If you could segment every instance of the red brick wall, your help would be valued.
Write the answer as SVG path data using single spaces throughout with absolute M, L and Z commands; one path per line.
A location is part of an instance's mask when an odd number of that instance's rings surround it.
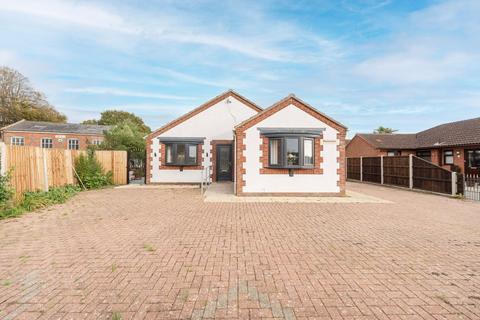
M 383 155 L 381 150 L 377 149 L 370 144 L 362 138 L 358 136 L 355 136 L 346 147 L 346 156 L 349 157 L 371 157 Z M 385 154 L 386 156 L 386 151 Z
M 11 137 L 24 137 L 25 146 L 30 146 L 41 147 L 41 138 L 51 138 L 53 141 L 53 148 L 57 148 L 68 149 L 68 139 L 79 139 L 79 149 L 86 149 L 90 143 L 94 140 L 103 140 L 105 136 L 101 135 L 89 135 L 67 134 L 41 133 L 23 132 L 4 132 L 4 141 L 7 145 L 11 143 Z M 59 141 L 58 136 L 62 136 L 62 141 Z

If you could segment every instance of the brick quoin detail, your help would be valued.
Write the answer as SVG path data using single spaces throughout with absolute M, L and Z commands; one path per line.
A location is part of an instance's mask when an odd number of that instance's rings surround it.
M 261 155 L 260 156 L 260 163 L 262 164 L 262 168 L 260 168 L 260 174 L 288 174 L 290 169 L 280 168 L 268 168 L 269 146 L 269 141 L 268 137 L 262 136 L 262 142 L 260 146 Z M 323 169 L 320 167 L 323 162 L 323 157 L 320 155 L 323 150 L 323 146 L 321 143 L 321 137 L 314 138 L 314 167 L 310 169 L 293 169 L 294 174 L 323 174 Z
M 244 143 L 244 139 L 246 139 L 246 133 L 243 131 L 236 131 L 236 142 L 235 159 L 236 191 L 237 196 L 243 194 L 243 187 L 247 184 L 243 177 L 247 170 L 243 167 L 246 162 L 246 158 L 244 155 L 244 151 L 247 149 Z
M 345 146 L 345 142 L 346 132 L 344 129 L 344 131 L 337 133 L 337 139 L 339 140 L 339 144 L 337 144 L 337 150 L 339 154 L 337 158 L 337 163 L 339 164 L 339 168 L 337 169 L 337 173 L 339 176 L 339 181 L 337 182 L 337 186 L 339 186 L 340 190 L 340 195 L 345 195 L 346 193 L 346 163 Z
M 203 144 L 198 144 L 197 151 L 197 161 L 200 165 L 192 166 L 188 166 L 190 165 L 183 166 L 165 165 L 166 163 L 166 152 L 161 152 L 165 150 L 166 150 L 165 144 L 164 143 L 160 143 L 160 147 L 161 161 L 159 167 L 160 170 L 179 170 L 183 167 L 183 170 L 199 170 L 203 169 L 203 165 L 201 164 L 204 160 L 203 153 Z
M 152 139 L 148 138 L 147 137 L 146 146 L 146 153 L 147 151 L 146 157 L 147 161 L 146 166 L 146 183 L 148 184 L 150 183 L 152 178 L 153 160 L 153 155 L 154 151 L 152 148 Z
M 249 128 L 262 121 L 279 111 L 288 106 L 293 105 L 338 131 L 337 138 L 340 142 L 337 146 L 337 150 L 339 154 L 337 161 L 340 167 L 336 170 L 339 175 L 339 181 L 336 182 L 340 189 L 339 195 L 344 195 L 345 193 L 346 176 L 345 163 L 345 146 L 346 128 L 340 124 L 317 111 L 313 108 L 299 100 L 293 96 L 289 96 L 271 107 L 266 109 L 255 116 L 243 122 L 235 128 L 237 142 L 236 151 L 236 195 L 243 195 L 243 187 L 246 184 L 242 177 L 245 173 L 244 164 L 246 161 L 244 154 L 245 149 L 244 140 L 246 136 L 245 131 Z M 261 162 L 263 165 L 263 158 Z
M 217 158 L 216 150 L 216 146 L 220 144 L 221 145 L 232 145 L 233 147 L 233 140 L 213 140 L 210 142 L 211 148 L 211 173 L 210 177 L 214 183 L 217 179 L 216 174 L 216 156 Z M 235 158 L 231 160 L 235 161 Z

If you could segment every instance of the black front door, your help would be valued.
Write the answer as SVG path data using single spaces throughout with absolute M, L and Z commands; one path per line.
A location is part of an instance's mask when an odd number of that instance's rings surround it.
M 233 166 L 232 159 L 232 145 L 217 145 L 216 150 L 217 157 L 216 162 L 217 181 L 232 181 Z
M 472 150 L 465 150 L 465 173 L 468 174 L 480 174 L 480 149 L 476 149 Z

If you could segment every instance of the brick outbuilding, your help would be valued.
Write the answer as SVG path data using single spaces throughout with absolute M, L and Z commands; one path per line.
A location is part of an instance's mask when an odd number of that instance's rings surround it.
M 89 125 L 66 123 L 40 122 L 22 120 L 0 129 L 0 136 L 2 141 L 7 144 L 31 146 L 47 148 L 56 148 L 78 150 L 86 149 L 90 145 L 99 145 L 104 139 L 104 133 L 111 127 L 100 125 Z

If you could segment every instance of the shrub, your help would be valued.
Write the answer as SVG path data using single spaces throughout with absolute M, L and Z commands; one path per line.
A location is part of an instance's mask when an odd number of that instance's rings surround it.
M 78 186 L 70 185 L 63 187 L 57 188 L 53 188 L 48 191 L 40 192 L 26 192 L 20 206 L 24 208 L 27 211 L 33 211 L 37 209 L 43 208 L 53 204 L 63 203 L 74 195 L 81 190 Z
M 4 175 L 0 175 L 0 211 L 2 211 L 6 209 L 10 204 L 10 202 L 14 193 L 13 189 L 10 185 L 10 180 L 11 176 L 10 172 L 9 172 Z
M 23 199 L 18 206 L 14 207 L 6 207 L 0 210 L 0 219 L 19 216 L 25 212 L 32 211 L 49 206 L 54 204 L 63 203 L 74 195 L 81 190 L 80 187 L 74 185 L 64 186 L 66 187 L 53 188 L 48 191 L 30 192 L 25 192 Z
M 78 175 L 81 181 L 80 182 L 88 189 L 95 189 L 103 187 L 109 185 L 113 184 L 112 178 L 112 174 L 110 171 L 105 173 L 101 165 L 95 157 L 93 149 L 89 149 L 87 155 L 87 156 L 81 154 L 75 163 L 75 168 Z

